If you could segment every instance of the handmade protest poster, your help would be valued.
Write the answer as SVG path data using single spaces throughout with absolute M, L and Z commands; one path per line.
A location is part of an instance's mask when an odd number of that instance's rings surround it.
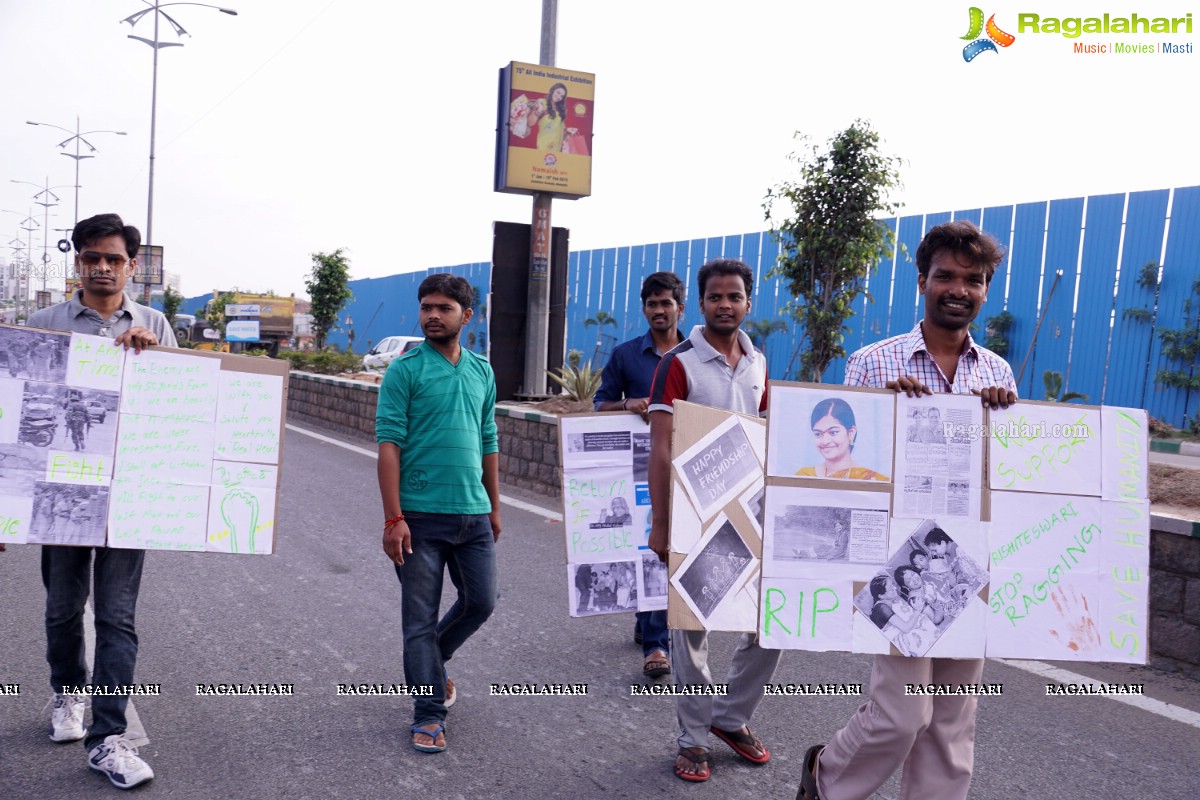
M 713 430 L 705 434 L 695 444 L 673 460 L 673 467 L 701 519 L 709 519 L 763 474 L 762 468 L 745 429 L 736 416 L 730 416 Z
M 216 457 L 228 460 L 261 463 L 278 463 L 280 445 L 278 415 L 283 393 L 283 378 L 277 375 L 244 372 L 222 369 L 219 374 L 214 453 Z
M 984 444 L 987 439 L 982 405 L 974 395 L 935 394 L 912 398 L 900 393 L 896 398 L 898 422 L 894 486 L 894 506 L 896 514 L 911 517 L 937 516 L 942 519 L 954 517 L 976 520 L 980 518 L 981 508 Z
M 570 608 L 572 616 L 637 611 L 642 593 L 637 590 L 641 562 L 640 553 L 648 553 L 647 543 L 650 524 L 650 509 L 647 476 L 649 456 L 649 426 L 639 415 L 627 413 L 602 413 L 567 415 L 559 419 L 559 449 L 562 466 L 564 530 L 568 569 L 568 595 L 572 600 Z M 595 564 L 627 563 L 636 565 L 628 571 L 604 566 L 596 568 L 605 585 L 629 577 L 631 603 L 603 603 L 603 611 L 596 611 L 594 600 L 591 609 L 580 614 L 575 596 L 580 590 L 576 582 L 579 565 L 588 566 L 589 575 Z
M 1101 408 L 1064 403 L 1022 401 L 1011 407 L 988 412 L 988 460 L 990 489 L 1063 494 L 1100 496 L 1102 492 Z
M 66 483 L 81 485 L 108 485 L 111 480 L 114 459 L 111 454 L 94 454 L 78 451 L 74 452 L 47 450 L 46 455 L 46 468 L 44 477 L 47 482 Z
M 647 550 L 640 552 L 640 568 L 637 576 L 638 580 L 637 585 L 638 611 L 666 610 L 668 600 L 668 574 L 667 565 L 661 561 L 655 553 Z
M 125 357 L 125 347 L 116 344 L 112 338 L 71 332 L 66 362 L 65 383 L 73 387 L 97 389 L 117 393 L 121 390 Z
M 1102 501 L 1101 508 L 1101 522 L 1100 585 L 1101 595 L 1099 629 L 1103 650 L 1101 660 L 1109 662 L 1144 664 L 1148 661 L 1150 507 L 1148 501 Z
M 1102 450 L 1102 498 L 1107 500 L 1142 501 L 1148 498 L 1147 478 L 1148 474 L 1149 428 L 1147 412 L 1142 409 L 1102 406 L 1101 412 Z
M 992 584 L 990 591 L 986 654 L 991 657 L 1047 658 L 1059 660 L 1100 660 L 1105 648 L 1101 634 L 1101 544 L 1103 537 L 1103 502 L 1097 497 L 1040 494 L 1024 492 L 991 492 L 992 523 L 990 540 Z
M 818 651 L 844 651 L 853 649 L 852 632 L 853 588 L 850 580 L 780 577 L 764 577 L 762 579 L 761 617 L 758 628 L 761 647 Z
M 127 350 L 121 395 L 120 413 L 162 416 L 211 423 L 215 421 L 219 388 L 220 360 L 182 354 L 165 349 L 143 349 L 139 354 Z
M 893 468 L 893 442 L 895 418 L 895 392 L 829 385 L 771 381 L 771 417 L 787 420 L 786 424 L 768 426 L 767 475 L 771 477 L 795 477 L 880 482 L 890 482 Z
M 766 438 L 763 419 L 681 401 L 674 404 L 672 446 L 671 495 L 669 551 L 668 623 L 671 628 L 698 630 L 754 631 L 757 626 L 759 590 L 757 586 L 762 545 L 759 523 L 752 517 L 754 499 L 762 489 Z
M 635 559 L 610 562 L 587 562 L 567 565 L 571 617 L 576 617 L 638 611 L 638 582 L 637 575 L 640 558 Z
M 881 569 L 876 569 L 863 588 L 855 594 L 853 602 L 858 611 L 871 620 L 883 636 L 903 655 L 915 657 L 925 656 L 952 626 L 961 625 L 960 619 L 989 579 L 988 571 L 946 529 L 955 530 L 954 523 L 928 519 L 919 522 L 893 552 Z M 964 657 L 981 657 L 984 651 L 984 638 L 980 627 L 975 638 L 976 651 Z M 971 523 L 958 523 L 965 526 L 969 536 Z
M 758 565 L 758 560 L 728 518 L 721 513 L 713 522 L 699 544 L 695 547 L 672 577 L 671 582 L 692 611 L 707 626 L 723 602 L 733 598 Z
M 109 499 L 109 487 L 37 481 L 34 485 L 29 533 L 26 542 L 32 544 L 68 545 L 98 547 L 105 544 L 105 528 Z
M 890 496 L 883 492 L 861 492 L 787 486 L 770 486 L 766 492 L 765 527 L 763 542 L 763 574 L 771 577 L 826 578 L 836 576 L 848 581 L 865 573 L 852 565 L 882 565 L 887 558 Z
M 214 460 L 212 466 L 205 546 L 206 551 L 239 554 L 268 554 L 273 553 L 278 467 L 271 465 Z

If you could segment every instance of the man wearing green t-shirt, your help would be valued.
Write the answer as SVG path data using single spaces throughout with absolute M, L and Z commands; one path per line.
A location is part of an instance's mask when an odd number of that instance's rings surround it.
M 461 277 L 443 273 L 428 276 L 418 289 L 424 343 L 394 360 L 387 370 L 379 392 L 376 433 L 379 450 L 378 476 L 385 517 L 383 548 L 402 583 L 402 623 L 405 681 L 410 686 L 433 686 L 433 695 L 416 695 L 411 745 L 420 752 L 445 751 L 444 721 L 455 692 L 444 666 L 457 650 L 491 615 L 498 597 L 494 545 L 500 534 L 498 437 L 494 417 L 496 390 L 494 374 L 486 359 L 459 346 L 460 331 L 472 318 L 473 287 Z M 442 591 L 443 572 L 448 568 L 459 597 L 440 622 L 437 617 Z

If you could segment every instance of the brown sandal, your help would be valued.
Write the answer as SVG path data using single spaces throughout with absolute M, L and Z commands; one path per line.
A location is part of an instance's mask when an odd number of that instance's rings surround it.
M 644 662 L 643 675 L 649 678 L 656 678 L 670 673 L 671 669 L 667 654 L 661 650 L 654 650 L 646 658 Z
M 820 755 L 824 748 L 824 745 L 816 745 L 809 748 L 804 757 L 802 768 L 801 782 L 795 800 L 821 800 L 818 791 L 816 772 Z

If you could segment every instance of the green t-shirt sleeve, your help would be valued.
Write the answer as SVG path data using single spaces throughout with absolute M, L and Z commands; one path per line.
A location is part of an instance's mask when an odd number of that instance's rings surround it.
M 485 399 L 483 404 L 481 424 L 482 456 L 498 452 L 498 432 L 494 416 L 497 394 L 496 385 L 494 375 L 489 365 L 485 365 L 487 387 L 485 391 Z
M 392 363 L 386 371 L 380 388 L 377 406 L 376 431 L 376 443 L 391 442 L 403 449 L 406 443 L 410 394 L 409 383 L 409 370 L 398 360 Z

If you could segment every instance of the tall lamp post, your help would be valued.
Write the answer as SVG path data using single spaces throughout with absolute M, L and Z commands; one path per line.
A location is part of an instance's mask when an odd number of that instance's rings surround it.
M 75 153 L 64 152 L 60 154 L 75 159 L 75 179 L 74 183 L 75 195 L 73 225 L 77 224 L 79 217 L 79 194 L 80 186 L 79 163 L 82 159 L 95 157 L 90 154 L 97 152 L 97 148 L 84 137 L 102 133 L 110 133 L 123 136 L 127 135 L 125 131 L 105 130 L 100 130 L 80 132 L 80 119 L 77 114 L 75 131 L 70 137 L 59 143 L 57 147 L 64 148 L 74 140 L 75 148 Z M 27 121 L 27 125 L 49 127 L 71 134 L 71 129 L 43 122 Z M 90 152 L 85 154 L 80 153 L 80 143 L 86 145 Z
M 31 261 L 30 255 L 32 251 L 32 233 L 39 225 L 30 212 L 18 226 L 27 232 L 26 257 L 26 266 L 23 272 L 19 268 L 17 275 L 18 292 L 19 293 L 17 311 L 19 317 L 21 314 L 21 305 L 25 306 L 25 317 L 28 318 L 28 287 L 25 276 L 28 274 Z M 2 210 L 6 213 L 14 213 L 20 215 L 25 212 Z
M 42 291 L 46 290 L 46 278 L 47 266 L 50 260 L 48 253 L 48 222 L 49 208 L 58 205 L 59 198 L 51 189 L 67 188 L 68 185 L 50 186 L 46 177 L 44 185 L 22 180 L 10 179 L 10 182 L 34 186 L 42 189 L 32 197 L 36 203 L 44 207 L 43 238 L 44 243 L 41 275 L 42 281 Z
M 149 267 L 152 250 L 152 241 L 156 114 L 158 52 L 162 47 L 183 46 L 182 42 L 159 42 L 159 17 L 165 18 L 172 27 L 177 36 L 190 35 L 179 23 L 162 9 L 168 6 L 188 5 L 215 9 L 222 13 L 237 16 L 236 10 L 206 4 L 190 2 L 178 2 L 162 4 L 157 0 L 152 4 L 147 0 L 142 1 L 149 6 L 120 21 L 129 23 L 132 29 L 145 15 L 153 12 L 154 22 L 153 40 L 131 34 L 127 37 L 145 43 L 153 48 L 152 94 L 149 161 L 148 208 L 146 222 L 146 249 L 147 267 Z M 144 285 L 144 304 L 150 305 L 151 284 L 148 280 Z

